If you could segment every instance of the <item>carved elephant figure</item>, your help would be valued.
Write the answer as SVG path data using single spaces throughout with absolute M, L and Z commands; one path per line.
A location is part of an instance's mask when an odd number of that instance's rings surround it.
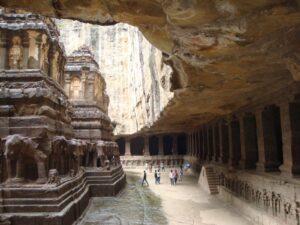
M 30 170 L 30 166 L 28 171 L 26 171 L 30 165 L 33 166 L 32 163 L 35 163 L 37 169 L 36 173 L 38 177 L 37 182 L 42 183 L 46 182 L 46 176 L 47 178 L 45 167 L 45 161 L 47 157 L 42 151 L 38 150 L 38 144 L 30 138 L 17 134 L 13 134 L 15 135 L 10 135 L 3 139 L 5 143 L 4 146 L 4 152 L 3 154 L 5 158 L 6 163 L 6 167 L 7 177 L 8 181 L 22 181 L 24 178 L 24 172 L 28 172 L 28 174 L 35 172 Z M 12 173 L 13 169 L 12 167 L 11 160 L 16 160 L 16 173 L 14 178 L 12 180 Z M 25 165 L 26 161 L 31 163 Z

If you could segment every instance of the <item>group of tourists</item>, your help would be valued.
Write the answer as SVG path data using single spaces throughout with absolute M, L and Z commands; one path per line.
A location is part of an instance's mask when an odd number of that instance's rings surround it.
M 181 165 L 179 171 L 176 169 L 171 169 L 169 175 L 170 181 L 172 186 L 175 186 L 177 183 L 182 181 L 183 173 L 183 169 Z M 160 170 L 165 171 L 164 165 L 159 165 L 161 166 L 157 168 L 154 173 L 155 183 L 156 185 L 161 184 L 161 174 Z M 153 172 L 146 166 L 146 169 L 144 170 L 142 182 L 142 185 L 143 187 L 145 183 L 148 187 L 149 185 L 149 184 L 147 180 L 147 167 L 149 170 L 149 172 Z
M 171 170 L 170 171 L 169 176 L 171 185 L 176 185 L 178 180 L 179 181 L 181 182 L 182 181 L 183 171 L 181 167 L 179 173 L 177 169 Z

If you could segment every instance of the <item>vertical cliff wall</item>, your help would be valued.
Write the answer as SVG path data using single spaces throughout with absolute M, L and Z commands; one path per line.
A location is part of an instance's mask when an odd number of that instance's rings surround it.
M 170 80 L 171 68 L 162 62 L 162 52 L 151 45 L 143 36 L 136 27 L 121 23 L 113 26 L 99 26 L 68 20 L 56 20 L 61 34 L 61 40 L 65 46 L 67 54 L 69 54 L 80 46 L 85 45 L 89 46 L 93 53 L 99 65 L 107 84 L 107 93 L 110 98 L 109 110 L 108 113 L 112 120 L 116 123 L 115 134 L 128 134 L 136 132 L 145 126 L 149 126 L 158 118 L 160 113 L 174 94 L 170 91 Z

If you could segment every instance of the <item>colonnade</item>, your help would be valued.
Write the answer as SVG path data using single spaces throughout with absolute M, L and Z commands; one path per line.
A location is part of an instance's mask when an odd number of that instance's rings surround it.
M 254 169 L 265 172 L 280 171 L 282 174 L 291 176 L 300 174 L 300 103 L 296 97 L 292 97 L 253 109 L 235 113 L 225 117 L 217 119 L 201 126 L 189 133 L 187 138 L 188 154 L 198 158 L 203 162 L 213 162 L 227 165 L 231 169 Z
M 168 134 L 148 135 L 133 137 L 124 137 L 117 140 L 117 142 L 119 145 L 121 155 L 129 156 L 136 155 L 150 156 L 153 155 L 177 155 L 179 154 L 184 155 L 186 152 L 186 134 L 182 133 L 174 133 L 172 134 Z

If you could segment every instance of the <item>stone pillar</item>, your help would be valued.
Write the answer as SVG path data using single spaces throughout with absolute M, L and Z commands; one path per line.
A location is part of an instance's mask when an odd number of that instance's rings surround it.
M 158 154 L 159 155 L 163 156 L 164 154 L 164 152 L 163 145 L 164 147 L 163 142 L 163 135 L 159 135 L 158 138 L 158 145 L 159 149 Z
M 6 69 L 6 65 L 8 60 L 7 59 L 7 42 L 6 33 L 3 29 L 2 32 L 0 34 L 0 68 L 1 70 Z
M 263 108 L 258 108 L 255 112 L 256 124 L 257 130 L 257 134 L 258 152 L 258 161 L 256 165 L 257 170 L 261 171 L 265 171 L 265 161 L 266 163 L 265 154 L 265 147 L 264 138 L 263 125 L 263 121 L 262 114 Z
M 237 168 L 239 160 L 240 160 L 240 132 L 239 123 L 238 121 L 234 119 L 230 119 L 229 121 L 228 119 L 228 128 L 229 146 L 229 160 L 228 165 L 229 163 L 229 168 Z
M 97 167 L 97 164 L 98 154 L 96 151 L 93 155 L 93 167 Z
M 208 152 L 208 143 L 207 138 L 208 140 L 207 135 L 208 137 L 207 133 L 207 129 L 206 126 L 203 126 L 203 161 L 206 161 L 207 160 Z
M 283 163 L 280 169 L 283 175 L 291 176 L 300 174 L 300 102 L 290 102 L 287 100 L 281 103 L 280 105 L 281 125 L 282 129 L 283 145 Z
M 173 150 L 172 154 L 174 155 L 178 155 L 178 151 L 177 140 L 178 135 L 177 134 L 173 134 L 172 136 L 173 140 L 173 144 L 172 149 Z
M 195 156 L 196 154 L 196 140 L 195 131 L 193 131 L 192 136 L 192 156 Z
M 215 162 L 216 152 L 216 147 L 215 132 L 215 126 L 216 125 L 212 124 L 212 129 L 211 127 L 212 131 L 212 159 L 210 159 L 214 162 Z
M 239 116 L 240 130 L 241 153 L 241 159 L 239 163 L 239 167 L 242 169 L 254 169 L 257 161 L 258 155 L 257 140 L 256 127 L 256 123 L 254 115 L 250 114 L 243 114 Z
M 211 125 L 209 125 L 208 128 L 207 133 L 208 131 L 208 141 L 209 145 L 208 146 L 209 150 L 208 161 L 212 161 L 213 154 L 214 154 L 213 139 L 213 130 Z
M 95 93 L 94 95 L 95 89 L 94 91 L 95 84 L 94 86 L 95 81 L 95 77 L 93 76 L 97 76 L 95 74 L 91 77 L 88 77 L 86 84 L 87 82 L 87 89 L 86 93 L 87 91 L 86 95 L 88 95 L 84 98 L 92 101 L 94 100 Z
M 12 176 L 11 159 L 10 161 L 10 159 L 6 157 L 5 159 L 6 165 L 7 179 L 10 180 L 11 180 Z
M 87 151 L 85 159 L 85 166 L 88 167 L 89 165 L 89 152 Z
M 131 156 L 130 141 L 130 139 L 126 138 L 125 139 L 125 156 Z
M 37 38 L 39 34 L 37 31 L 28 31 L 29 44 L 28 61 L 27 66 L 28 64 L 28 69 L 38 69 L 39 67 L 39 50 L 37 40 Z
M 145 156 L 149 156 L 150 155 L 149 142 L 149 138 L 150 137 L 146 136 L 144 138 L 144 154 Z
M 86 96 L 85 95 L 86 79 L 86 71 L 84 71 L 82 72 L 81 81 L 81 89 L 80 98 L 85 99 Z
M 23 175 L 22 174 L 24 169 L 24 165 L 22 157 L 21 159 L 22 156 L 17 160 L 16 165 L 16 176 L 15 178 L 19 180 L 23 179 Z
M 46 172 L 45 163 L 44 161 L 39 161 L 37 162 L 38 178 L 37 183 L 45 183 L 47 180 L 47 176 Z
M 197 158 L 200 158 L 201 145 L 200 136 L 200 129 L 198 129 L 197 134 Z
M 205 131 L 206 129 L 206 137 L 207 145 L 206 149 L 207 149 L 206 161 L 208 161 L 209 163 L 211 156 L 211 148 L 210 144 L 211 146 L 210 137 L 210 129 L 209 125 L 207 125 Z
M 214 141 L 213 139 L 214 147 L 214 156 L 213 160 L 216 162 L 218 162 L 220 155 L 220 141 L 219 132 L 219 128 L 218 124 L 215 124 L 213 128 L 213 135 Z

